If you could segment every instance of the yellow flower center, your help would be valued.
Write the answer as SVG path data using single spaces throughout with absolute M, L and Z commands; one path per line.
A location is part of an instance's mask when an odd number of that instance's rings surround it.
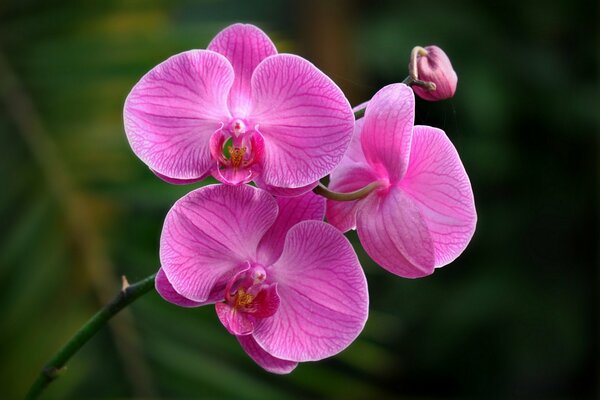
M 253 299 L 254 301 L 254 296 L 250 294 L 245 292 L 244 288 L 239 288 L 236 294 L 234 308 L 238 308 L 247 307 L 252 304 Z
M 243 161 L 243 158 L 247 150 L 247 147 L 245 146 L 240 147 L 228 146 L 228 150 L 230 157 L 231 166 L 234 168 L 238 168 L 242 165 Z

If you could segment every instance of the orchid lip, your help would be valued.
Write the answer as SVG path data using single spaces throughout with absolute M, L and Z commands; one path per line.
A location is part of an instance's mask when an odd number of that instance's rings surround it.
M 242 312 L 254 312 L 256 308 L 260 308 L 261 304 L 255 304 L 256 299 L 263 290 L 267 290 L 273 285 L 265 284 L 267 276 L 265 269 L 259 265 L 250 266 L 250 263 L 247 263 L 249 266 L 234 275 L 228 283 L 225 289 L 225 297 L 224 301 L 232 307 Z
M 276 283 L 266 284 L 267 273 L 261 265 L 252 265 L 247 261 L 247 267 L 238 272 L 229 281 L 225 289 L 224 301 L 216 304 L 216 309 L 218 317 L 229 332 L 237 336 L 251 334 L 254 330 L 255 324 L 260 320 L 271 317 L 277 312 L 280 302 Z
M 234 118 L 228 123 L 223 125 L 224 128 L 217 130 L 212 136 L 210 142 L 210 152 L 212 157 L 216 162 L 212 170 L 212 175 L 218 180 L 226 184 L 235 185 L 246 183 L 254 179 L 262 170 L 261 166 L 264 144 L 264 140 L 260 132 L 246 128 L 249 126 L 246 120 L 239 118 Z

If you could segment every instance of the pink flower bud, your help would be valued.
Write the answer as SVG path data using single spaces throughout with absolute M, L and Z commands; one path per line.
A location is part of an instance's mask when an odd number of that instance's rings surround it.
M 413 85 L 413 90 L 417 95 L 425 100 L 432 101 L 437 101 L 447 99 L 453 97 L 456 90 L 457 82 L 457 75 L 453 68 L 449 58 L 442 49 L 436 46 L 428 46 L 424 48 L 414 48 L 417 52 L 416 59 L 416 78 L 421 81 L 435 83 L 435 90 L 431 90 L 417 85 Z

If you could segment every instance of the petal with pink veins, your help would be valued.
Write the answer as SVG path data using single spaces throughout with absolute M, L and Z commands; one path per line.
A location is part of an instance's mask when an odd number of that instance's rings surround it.
M 176 185 L 185 185 L 195 183 L 200 181 L 206 178 L 208 174 L 208 172 L 196 178 L 188 179 L 179 179 L 171 178 L 167 176 L 161 174 L 151 169 L 150 169 L 156 176 L 166 182 Z
M 280 299 L 279 310 L 270 318 L 260 320 L 255 327 L 253 335 L 259 345 L 272 356 L 293 361 L 315 361 L 337 354 L 349 345 L 363 329 L 368 313 L 368 295 L 366 279 L 357 257 L 350 243 L 336 228 L 319 221 L 304 221 L 297 224 L 288 231 L 282 255 L 267 273 L 278 285 L 277 289 Z
M 386 173 L 392 183 L 399 181 L 404 175 L 408 166 L 410 152 L 415 111 L 415 101 L 413 91 L 404 84 L 391 84 L 378 91 L 369 103 L 365 113 L 361 139 L 363 152 L 367 161 L 378 174 Z
M 278 187 L 296 188 L 310 184 L 329 174 L 341 160 L 350 142 L 354 122 L 354 118 L 350 105 L 341 90 L 335 83 L 312 64 L 300 57 L 287 54 L 279 54 L 265 59 L 256 69 L 252 77 L 252 85 L 253 107 L 249 118 L 257 124 L 257 128 L 264 137 L 265 149 L 262 178 L 266 184 Z
M 277 202 L 266 192 L 247 185 L 236 186 L 218 185 L 210 185 L 193 191 L 175 203 L 167 215 L 162 232 L 160 246 L 160 256 L 162 268 L 172 286 L 179 294 L 193 301 L 202 302 L 206 301 L 216 284 L 224 282 L 226 276 L 230 277 L 238 271 L 247 267 L 246 261 L 255 259 L 258 245 L 260 240 L 276 219 L 277 213 Z
M 261 348 L 252 336 L 253 335 L 246 335 L 244 336 L 236 336 L 244 351 L 259 365 L 268 372 L 279 374 L 286 374 L 295 369 L 298 363 L 291 361 L 279 359 L 271 355 Z
M 477 218 L 471 184 L 456 149 L 443 131 L 439 129 L 426 126 L 415 126 L 411 151 L 409 169 L 400 185 L 415 203 L 426 223 L 433 242 L 435 254 L 435 266 L 439 267 L 448 264 L 458 257 L 466 247 L 474 234 Z
M 295 197 L 278 197 L 277 202 L 279 209 L 279 213 L 275 222 L 263 237 L 259 245 L 257 259 L 263 265 L 271 265 L 279 258 L 283 249 L 286 235 L 290 228 L 302 221 L 307 220 L 317 220 L 322 221 L 325 213 L 325 199 L 309 191 L 303 195 Z
M 161 297 L 169 302 L 182 307 L 195 307 L 203 305 L 204 303 L 194 301 L 187 298 L 181 295 L 173 288 L 168 279 L 161 268 L 157 274 L 155 280 L 155 286 L 157 291 Z
M 221 322 L 230 334 L 238 336 L 241 335 L 248 335 L 252 333 L 254 329 L 255 321 L 254 317 L 233 307 L 228 304 L 223 302 L 215 303 L 216 314 Z
M 432 274 L 435 264 L 434 245 L 425 220 L 421 214 L 419 209 L 412 199 L 398 187 L 394 187 L 385 192 L 376 192 L 366 197 L 357 213 L 357 228 L 359 239 L 365 250 L 374 261 L 390 272 L 406 278 L 415 278 Z
M 235 79 L 230 93 L 228 102 L 231 112 L 238 117 L 242 118 L 247 116 L 249 110 L 251 98 L 251 77 L 257 65 L 267 57 L 278 53 L 275 46 L 267 35 L 257 27 L 252 25 L 237 23 L 226 28 L 222 31 L 212 40 L 207 49 L 221 54 L 229 60 L 233 67 L 235 74 Z
M 206 301 L 202 302 L 193 301 L 183 296 L 176 291 L 168 280 L 162 268 L 160 268 L 155 279 L 155 287 L 160 296 L 167 301 L 176 305 L 183 307 L 196 307 L 208 304 L 212 304 L 222 300 L 224 296 L 224 290 L 227 280 L 227 276 L 219 283 L 215 285 Z
M 275 196 L 284 197 L 294 197 L 302 195 L 313 190 L 319 183 L 318 181 L 309 184 L 304 186 L 293 188 L 286 188 L 278 187 L 266 184 L 259 175 L 254 178 L 254 181 L 258 187 L 267 191 Z
M 212 162 L 209 149 L 209 141 L 212 134 L 223 126 L 223 122 L 230 118 L 227 106 L 227 97 L 234 79 L 233 68 L 224 56 L 210 51 L 202 50 L 192 50 L 175 55 L 154 68 L 141 78 L 127 97 L 124 108 L 124 123 L 128 140 L 135 154 L 160 176 L 176 180 L 195 180 L 203 177 L 212 166 Z

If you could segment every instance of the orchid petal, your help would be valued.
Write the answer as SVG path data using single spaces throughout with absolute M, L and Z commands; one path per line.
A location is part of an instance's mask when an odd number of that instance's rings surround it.
M 206 301 L 215 285 L 224 281 L 242 268 L 247 268 L 246 260 L 254 259 L 259 241 L 275 220 L 277 215 L 277 205 L 272 196 L 262 190 L 245 185 L 238 186 L 212 185 L 195 190 L 176 202 L 167 215 L 161 236 L 160 255 L 162 267 L 174 289 L 183 296 L 191 300 L 201 302 Z
M 378 174 L 386 174 L 392 183 L 399 181 L 404 175 L 408 166 L 412 137 L 415 109 L 415 101 L 413 91 L 404 84 L 391 84 L 378 91 L 369 103 L 365 113 L 362 135 L 362 147 L 367 161 Z
M 177 293 L 170 283 L 164 272 L 161 267 L 158 272 L 155 279 L 155 287 L 157 291 L 161 297 L 169 302 L 182 307 L 195 307 L 203 305 L 204 303 L 194 301 L 187 298 Z
M 368 255 L 382 267 L 397 275 L 408 278 L 416 278 L 432 274 L 435 265 L 433 243 L 426 223 L 417 206 L 407 194 L 397 187 L 393 187 L 386 192 L 374 192 L 362 201 L 362 205 L 357 213 L 357 229 L 360 241 Z
M 293 188 L 307 185 L 316 181 L 330 173 L 341 160 L 350 142 L 354 122 L 354 118 L 350 105 L 341 90 L 335 83 L 312 64 L 300 57 L 287 54 L 268 57 L 257 67 L 252 77 L 253 107 L 250 118 L 258 124 L 256 128 L 263 134 L 265 142 L 264 168 L 262 177 L 265 183 L 272 186 Z
M 187 298 L 178 293 L 172 286 L 162 268 L 160 268 L 155 279 L 155 287 L 160 296 L 167 301 L 176 305 L 189 308 L 192 307 L 196 307 L 209 304 L 213 304 L 224 299 L 224 291 L 227 281 L 227 276 L 215 285 L 206 301 L 200 302 L 194 301 Z
M 254 318 L 248 314 L 240 311 L 226 303 L 220 302 L 215 304 L 215 309 L 218 317 L 221 322 L 230 334 L 238 336 L 241 335 L 247 335 L 252 333 L 254 329 Z
M 252 336 L 253 335 L 248 335 L 244 336 L 236 336 L 244 351 L 260 366 L 268 372 L 279 374 L 286 374 L 295 369 L 298 363 L 277 358 L 271 355 L 261 348 Z
M 229 60 L 235 73 L 235 79 L 229 95 L 228 104 L 233 114 L 241 118 L 246 117 L 250 106 L 251 92 L 251 80 L 252 74 L 259 63 L 267 57 L 278 53 L 275 46 L 267 35 L 257 27 L 252 25 L 238 23 L 228 27 L 215 36 L 209 45 L 207 49 L 221 54 Z
M 276 220 L 271 227 L 263 237 L 259 245 L 258 252 L 258 261 L 264 265 L 271 265 L 279 258 L 283 250 L 285 237 L 290 228 L 291 228 L 299 222 L 306 220 L 323 220 L 325 209 L 325 202 L 324 198 L 311 192 L 308 192 L 301 196 L 293 197 L 277 197 L 277 203 L 279 207 L 279 212 Z
M 252 302 L 252 310 L 247 311 L 255 318 L 266 318 L 272 316 L 278 309 L 280 302 L 277 290 L 277 283 L 263 286 L 257 294 Z
M 346 154 L 336 169 L 331 173 L 330 178 L 329 189 L 338 192 L 346 193 L 358 190 L 379 179 L 364 157 L 361 145 L 361 135 L 364 119 L 361 119 L 356 122 L 353 136 L 350 145 Z M 327 221 L 343 232 L 356 228 L 356 212 L 360 204 L 360 200 L 348 201 L 336 201 L 327 199 Z
M 205 175 L 212 165 L 209 149 L 209 141 L 212 134 L 223 126 L 223 121 L 229 119 L 229 112 L 227 108 L 227 96 L 234 79 L 234 73 L 230 63 L 221 55 L 210 51 L 200 50 L 192 50 L 175 55 L 149 71 L 135 86 L 126 99 L 124 110 L 125 131 L 129 142 L 135 154 L 154 171 L 160 175 L 177 180 L 194 180 Z
M 278 285 L 277 289 L 280 297 L 280 305 L 278 311 L 271 317 L 257 323 L 253 335 L 259 345 L 269 353 L 275 357 L 293 361 L 315 361 L 334 355 L 346 348 L 358 335 L 363 328 L 368 315 L 368 301 L 367 282 L 354 250 L 348 240 L 334 227 L 319 221 L 304 221 L 297 224 L 288 231 L 283 252 L 279 260 L 267 272 Z
M 259 175 L 254 178 L 254 181 L 258 187 L 267 191 L 275 196 L 282 197 L 294 197 L 302 195 L 313 190 L 319 183 L 318 181 L 309 184 L 304 186 L 293 188 L 286 188 L 278 187 L 266 184 L 262 179 L 260 175 Z
M 189 179 L 177 179 L 169 177 L 159 173 L 158 172 L 151 169 L 150 169 L 157 177 L 166 182 L 176 185 L 185 185 L 195 183 L 205 179 L 209 172 L 206 173 L 198 177 Z
M 466 247 L 473 236 L 477 219 L 473 194 L 470 182 L 456 149 L 443 131 L 439 129 L 426 126 L 415 126 L 409 167 L 401 185 L 407 194 L 413 199 L 426 223 L 434 244 L 436 268 L 445 265 L 457 258 Z

